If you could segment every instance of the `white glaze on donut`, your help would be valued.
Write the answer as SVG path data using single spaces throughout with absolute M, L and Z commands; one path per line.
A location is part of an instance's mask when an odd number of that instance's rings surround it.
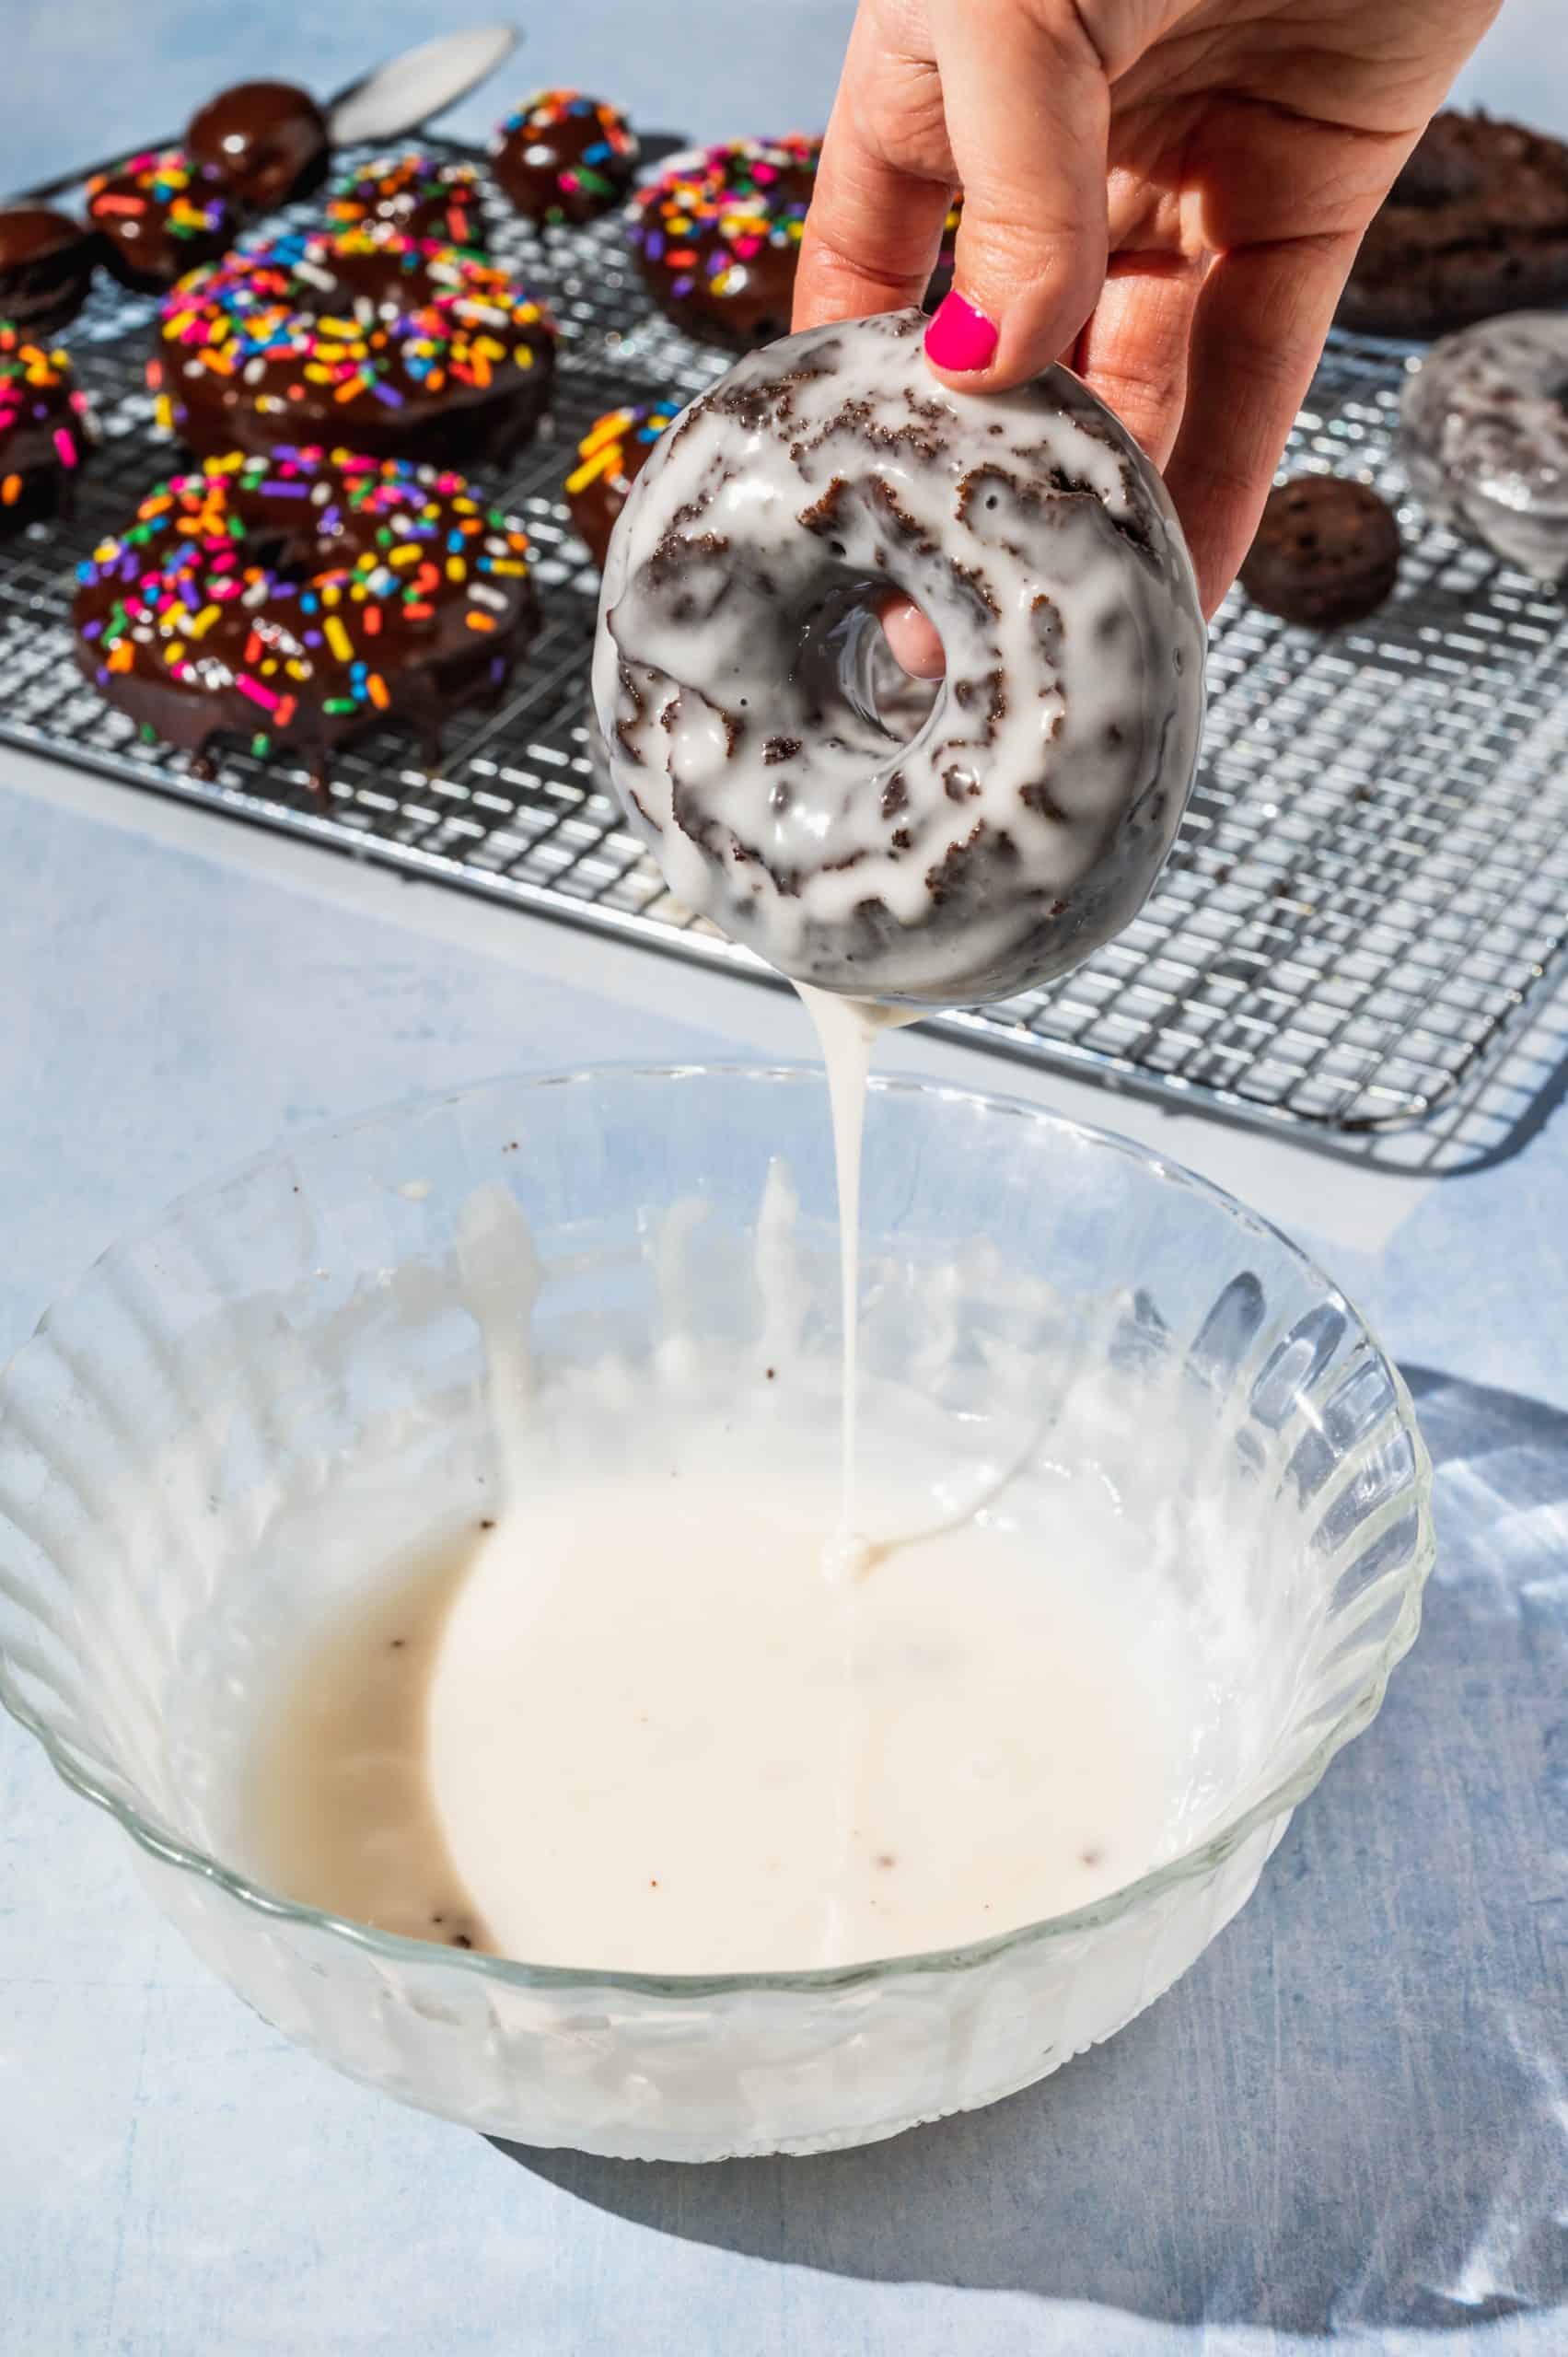
M 1190 562 L 1160 481 L 1113 415 L 1062 368 L 1005 397 L 958 396 L 936 382 L 923 360 L 923 317 L 912 311 L 807 331 L 747 358 L 669 429 L 635 483 L 608 553 L 595 662 L 595 699 L 620 796 L 676 896 L 795 979 L 860 998 L 938 1006 L 1002 998 L 1066 970 L 1122 928 L 1141 906 L 1174 836 L 1191 782 L 1201 721 L 1203 632 Z M 948 671 L 928 716 L 906 743 L 842 691 L 830 635 L 892 587 L 913 597 L 942 634 Z
M 1404 452 L 1412 487 L 1437 517 L 1483 540 L 1504 559 L 1548 581 L 1568 570 L 1568 314 L 1523 312 L 1466 329 L 1436 343 L 1406 389 L 1400 417 Z

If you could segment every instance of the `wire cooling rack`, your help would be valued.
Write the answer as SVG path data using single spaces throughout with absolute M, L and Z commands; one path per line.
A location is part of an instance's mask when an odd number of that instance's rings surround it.
M 1409 354 L 1389 344 L 1342 340 L 1330 349 L 1292 439 L 1287 469 L 1357 473 L 1397 504 L 1406 550 L 1396 596 L 1367 625 L 1325 636 L 1284 626 L 1234 594 L 1213 627 L 1202 775 L 1156 894 L 1127 933 L 1063 982 L 999 1006 L 934 1022 L 973 1043 L 1390 1167 L 1433 1172 L 1471 1166 L 1508 1151 L 1553 1098 L 1568 1071 L 1568 1016 L 1552 989 L 1568 961 L 1568 609 L 1553 595 L 1430 523 L 1405 497 L 1392 438 Z M 540 237 L 497 206 L 491 244 L 553 308 L 563 336 L 548 432 L 485 490 L 523 519 L 535 544 L 545 626 L 500 706 L 453 721 L 436 772 L 390 728 L 341 751 L 324 799 L 297 770 L 233 750 L 209 781 L 106 706 L 75 668 L 69 621 L 75 563 L 180 456 L 156 430 L 143 376 L 154 307 L 101 281 L 69 340 L 105 433 L 73 520 L 37 525 L 0 549 L 0 739 L 534 910 L 761 977 L 757 963 L 674 905 L 594 772 L 586 694 L 598 577 L 572 533 L 560 493 L 579 437 L 598 413 L 628 399 L 695 395 L 726 366 L 648 310 L 618 222 Z

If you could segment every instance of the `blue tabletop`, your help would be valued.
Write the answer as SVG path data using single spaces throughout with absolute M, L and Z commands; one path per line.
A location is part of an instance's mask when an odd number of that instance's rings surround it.
M 1442 1554 L 1423 1636 L 1378 1720 L 1301 1813 L 1253 1902 L 1180 1986 L 1113 2043 L 1005 2106 L 859 2154 L 696 2171 L 504 2151 L 342 2082 L 279 2039 L 192 1960 L 140 1895 L 114 1829 L 63 1789 L 20 1730 L 0 1722 L 0 2351 L 148 2357 L 454 2350 L 864 2357 L 1275 2357 L 1330 2339 L 1383 2351 L 1545 2357 L 1568 2346 L 1568 2109 L 1563 2051 L 1568 1730 L 1562 1702 L 1568 1598 L 1568 1113 L 1493 1168 L 1434 1186 L 1344 1178 L 1301 1155 L 1101 1105 L 1098 1117 L 1154 1133 L 1302 1233 L 1372 1315 L 1413 1376 L 1437 1464 Z M 0 753 L 0 1356 L 18 1343 L 52 1295 L 130 1221 L 287 1131 L 480 1074 L 590 1061 L 807 1051 L 795 1010 L 767 994 L 386 877 Z M 62 0 L 36 12 L 0 101 L 9 178 L 169 126 L 221 78 L 264 64 L 329 87 L 363 62 L 469 13 L 442 5 L 115 12 Z M 680 43 L 647 38 L 653 11 L 585 2 L 534 26 L 518 78 L 600 79 L 653 116 L 717 134 L 767 120 L 819 120 L 850 8 L 687 1 Z M 1539 62 L 1561 0 L 1516 0 L 1469 87 L 1568 129 L 1568 86 L 1541 88 Z M 891 1051 L 902 1064 L 1071 1097 L 916 1035 Z M 467 110 L 479 125 L 501 110 L 502 90 Z

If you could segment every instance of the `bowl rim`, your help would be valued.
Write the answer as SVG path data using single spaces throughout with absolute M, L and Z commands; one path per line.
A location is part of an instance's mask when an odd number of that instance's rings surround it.
M 285 1898 L 164 1829 L 107 1787 L 17 1690 L 0 1644 L 0 1704 L 40 1745 L 66 1786 L 104 1811 L 154 1861 L 215 1885 L 254 1914 L 322 1933 L 389 1962 L 473 1975 L 506 1986 L 540 1991 L 604 1990 L 671 2000 L 751 1993 L 814 1993 L 970 1970 L 1021 1949 L 1098 1930 L 1146 1900 L 1210 1874 L 1269 1822 L 1285 1818 L 1317 1785 L 1332 1760 L 1376 1716 L 1391 1674 L 1419 1633 L 1423 1589 L 1435 1556 L 1431 1463 L 1407 1385 L 1361 1313 L 1302 1248 L 1271 1221 L 1187 1166 L 1117 1132 L 1009 1095 L 913 1075 L 873 1074 L 867 1086 L 875 1095 L 925 1097 L 1028 1123 L 1117 1155 L 1217 1205 L 1240 1231 L 1269 1240 L 1351 1320 L 1391 1384 L 1391 1407 L 1376 1430 L 1396 1423 L 1412 1446 L 1411 1495 L 1418 1539 L 1401 1576 L 1400 1608 L 1365 1679 L 1300 1766 L 1201 1840 L 1086 1905 L 968 1943 L 827 1967 L 721 1973 L 661 1973 L 575 1965 L 554 1966 L 436 1945 Z M 12 1371 L 50 1329 L 60 1309 L 86 1291 L 99 1272 L 186 1214 L 303 1153 L 508 1090 L 526 1095 L 565 1087 L 724 1081 L 741 1085 L 810 1086 L 826 1096 L 826 1073 L 819 1062 L 721 1060 L 659 1064 L 610 1060 L 572 1068 L 496 1075 L 403 1098 L 343 1120 L 311 1126 L 187 1189 L 120 1235 L 55 1296 L 17 1351 L 0 1364 L 0 1426 L 4 1423 Z

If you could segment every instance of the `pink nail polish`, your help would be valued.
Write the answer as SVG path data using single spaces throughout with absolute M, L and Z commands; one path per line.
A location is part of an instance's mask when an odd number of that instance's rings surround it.
M 998 341 L 998 330 L 986 315 L 954 290 L 946 295 L 927 329 L 924 340 L 925 354 L 935 366 L 954 373 L 971 373 L 983 369 L 993 358 Z

